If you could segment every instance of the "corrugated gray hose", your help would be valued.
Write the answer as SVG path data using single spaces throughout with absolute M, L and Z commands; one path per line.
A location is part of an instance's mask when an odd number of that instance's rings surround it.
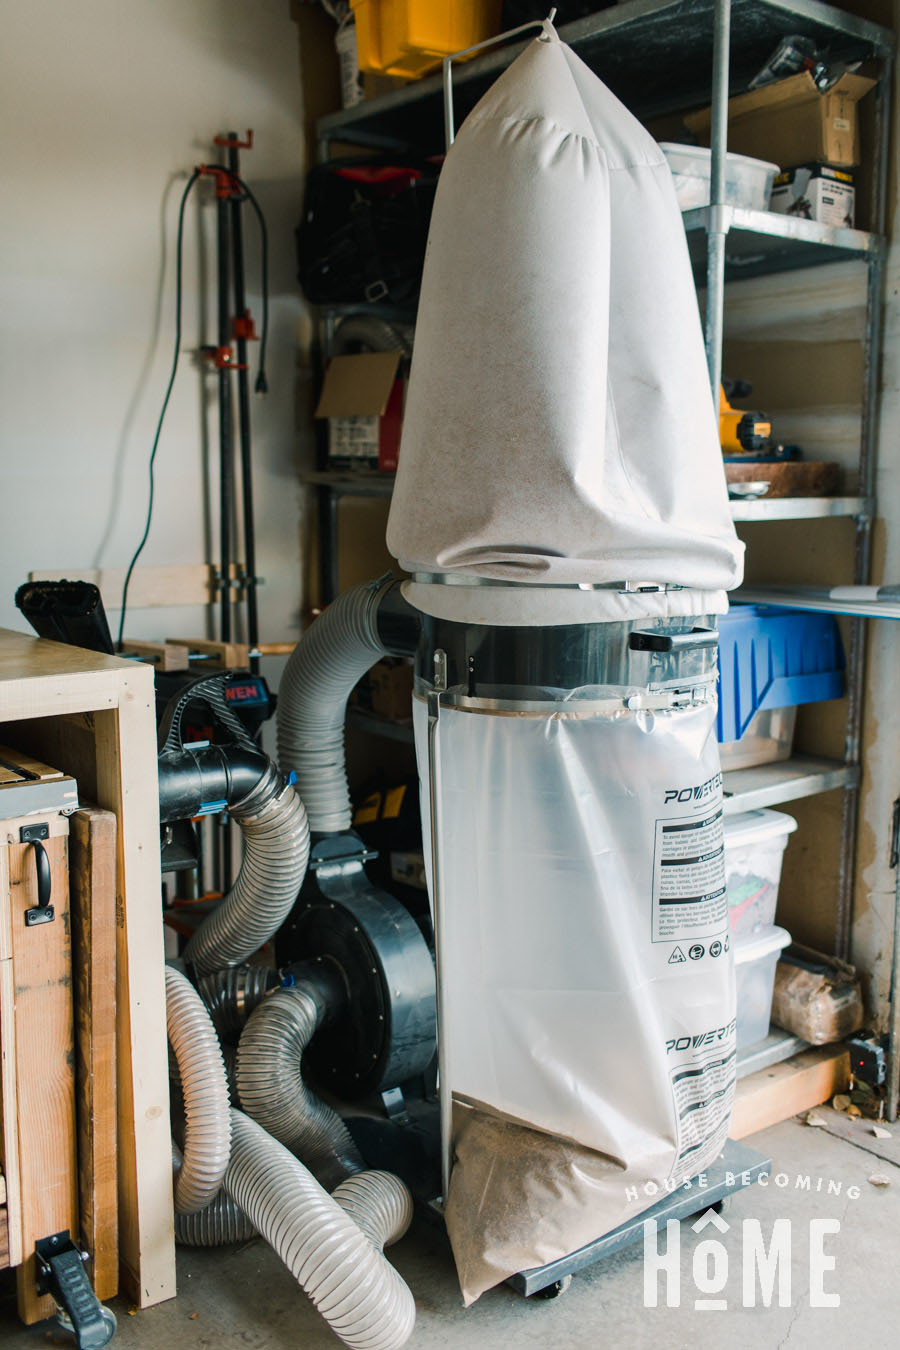
M 213 972 L 198 980 L 198 991 L 222 1042 L 240 1032 L 251 1012 L 265 997 L 268 991 L 278 986 L 280 982 L 276 971 L 268 967 L 244 965 Z
M 308 812 L 310 828 L 317 833 L 336 833 L 350 828 L 352 815 L 345 768 L 344 733 L 347 699 L 359 679 L 387 653 L 377 633 L 377 603 L 392 581 L 390 577 L 353 587 L 335 600 L 306 630 L 290 658 L 280 685 L 277 715 L 278 761 L 283 772 L 296 771 L 299 791 Z
M 402 1235 L 412 1211 L 408 1190 L 398 1178 L 386 1173 L 366 1173 L 354 1180 L 354 1189 L 342 1198 L 359 1213 L 366 1212 L 363 1229 L 342 1207 L 342 1201 L 327 1194 L 301 1162 L 243 1113 L 232 1109 L 233 1148 L 224 1183 L 226 1191 L 282 1259 L 334 1331 L 347 1345 L 359 1350 L 397 1350 L 408 1341 L 415 1324 L 415 1305 L 408 1287 L 380 1250 L 381 1245 Z M 366 1188 L 359 1186 L 365 1176 Z
M 204 1209 L 192 1214 L 175 1213 L 175 1241 L 180 1245 L 196 1247 L 220 1246 L 249 1240 L 256 1235 L 256 1230 L 225 1190 L 221 1189 L 210 1204 Z M 183 1163 L 183 1155 L 173 1139 L 172 1144 L 173 1167 L 177 1175 Z
M 393 324 L 372 315 L 360 314 L 345 317 L 337 326 L 331 346 L 331 355 L 345 354 L 361 346 L 371 351 L 397 351 L 408 357 L 412 354 L 414 326 Z
M 165 970 L 168 1037 L 176 1058 L 184 1098 L 186 1119 L 184 1157 L 175 1182 L 175 1210 L 182 1214 L 193 1214 L 207 1207 L 220 1189 L 230 1156 L 231 1138 L 228 1090 L 223 1059 L 217 1036 L 201 999 L 186 977 L 170 965 Z
M 260 1126 L 303 1161 L 320 1183 L 329 1191 L 350 1174 L 361 1171 L 364 1163 L 342 1119 L 307 1087 L 302 1075 L 301 1059 L 321 1020 L 323 1006 L 300 982 L 295 986 L 277 990 L 254 1010 L 241 1033 L 236 1062 L 236 1080 L 240 1106 Z
M 244 847 L 242 864 L 235 884 L 221 904 L 204 920 L 185 948 L 184 960 L 193 965 L 199 976 L 239 964 L 259 949 L 279 929 L 296 901 L 306 870 L 309 853 L 309 825 L 301 798 L 272 764 L 255 789 L 244 800 L 228 809 L 241 828 Z

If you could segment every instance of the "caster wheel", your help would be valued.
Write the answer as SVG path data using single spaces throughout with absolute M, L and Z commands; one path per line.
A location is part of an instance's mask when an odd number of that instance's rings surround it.
M 573 1277 L 568 1275 L 535 1292 L 531 1297 L 540 1300 L 546 1300 L 555 1299 L 561 1297 L 571 1286 Z
M 64 1309 L 60 1308 L 57 1313 L 57 1322 L 65 1330 L 75 1336 L 79 1346 L 88 1344 L 95 1350 L 108 1344 L 116 1334 L 117 1322 L 114 1312 L 104 1305 L 100 1305 L 100 1313 L 101 1327 L 93 1327 L 85 1340 L 78 1338 L 75 1328 L 70 1318 Z
M 731 1209 L 733 1197 L 729 1195 L 724 1197 L 709 1207 L 714 1212 L 720 1215 L 724 1215 Z

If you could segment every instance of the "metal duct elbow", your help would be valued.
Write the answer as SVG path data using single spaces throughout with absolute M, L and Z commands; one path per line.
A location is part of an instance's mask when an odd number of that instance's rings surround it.
M 355 586 L 336 599 L 307 629 L 290 658 L 280 686 L 277 714 L 278 758 L 283 772 L 296 771 L 299 791 L 308 811 L 311 830 L 317 833 L 336 833 L 350 828 L 352 815 L 345 768 L 344 727 L 347 700 L 356 683 L 379 659 L 391 652 L 379 623 L 379 608 L 384 598 L 399 585 L 390 576 Z
M 235 884 L 220 905 L 207 917 L 187 944 L 184 956 L 200 976 L 242 963 L 278 931 L 294 904 L 305 876 L 309 852 L 309 827 L 305 810 L 298 794 L 268 760 L 264 772 L 251 793 L 228 809 L 241 828 L 244 847 L 243 860 Z
M 301 1059 L 315 1032 L 327 1016 L 329 999 L 318 982 L 300 978 L 293 987 L 277 990 L 253 1011 L 240 1037 L 236 1064 L 236 1078 L 239 1102 L 249 1116 L 305 1163 L 319 1182 L 329 1191 L 351 1174 L 361 1171 L 365 1165 L 341 1117 L 310 1090 L 303 1079 Z

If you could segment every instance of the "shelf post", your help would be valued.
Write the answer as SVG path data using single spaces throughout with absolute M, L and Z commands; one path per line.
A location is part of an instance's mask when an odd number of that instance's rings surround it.
M 725 250 L 727 227 L 725 208 L 726 194 L 726 167 L 731 9 L 731 0 L 716 0 L 714 12 L 713 70 L 712 74 L 710 207 L 708 230 L 706 319 L 706 350 L 714 408 L 718 409 L 721 377 L 725 271 Z
M 893 58 L 883 57 L 876 93 L 872 188 L 870 229 L 880 238 L 879 247 L 867 260 L 866 305 L 859 466 L 859 491 L 870 504 L 865 515 L 857 518 L 854 563 L 854 582 L 859 585 L 869 584 L 871 567 L 872 523 L 876 490 L 878 405 L 883 323 L 884 245 L 889 115 L 893 82 Z M 858 787 L 844 792 L 842 811 L 835 944 L 837 956 L 849 961 L 851 951 L 860 793 Z M 845 741 L 845 761 L 850 764 L 860 763 L 866 666 L 867 625 L 865 619 L 855 617 L 851 627 L 847 671 L 847 715 Z

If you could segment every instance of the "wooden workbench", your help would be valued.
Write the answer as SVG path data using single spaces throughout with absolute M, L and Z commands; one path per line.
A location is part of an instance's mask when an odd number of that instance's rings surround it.
M 119 1245 L 122 1290 L 140 1307 L 151 1305 L 175 1295 L 175 1275 L 165 1005 L 163 928 L 161 918 L 159 834 L 153 670 L 147 665 L 78 649 L 0 628 L 0 742 L 29 750 L 78 780 L 79 795 L 116 814 L 118 824 L 116 905 Z

